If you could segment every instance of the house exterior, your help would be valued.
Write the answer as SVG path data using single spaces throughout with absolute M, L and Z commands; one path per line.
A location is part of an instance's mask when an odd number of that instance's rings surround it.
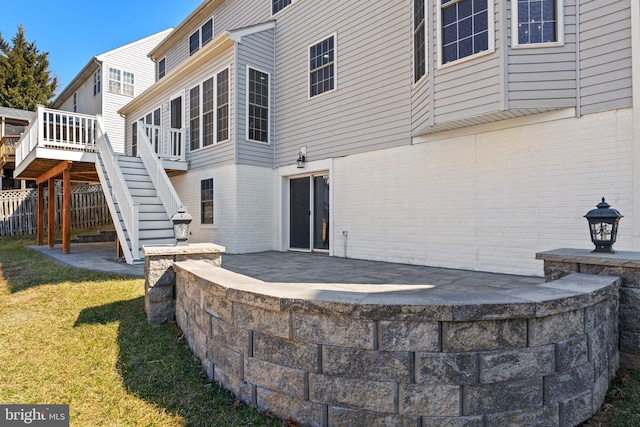
M 55 109 L 92 115 L 102 115 L 105 125 L 105 130 L 108 135 L 115 153 L 124 153 L 124 119 L 117 114 L 118 110 L 155 82 L 155 65 L 146 55 L 173 30 L 168 29 L 93 57 L 55 99 L 50 107 Z
M 343 2 L 226 0 L 205 2 L 149 54 L 159 70 L 157 83 L 120 110 L 126 117 L 126 153 L 134 154 L 137 121 L 153 113 L 157 125 L 185 128 L 187 172 L 172 175 L 171 182 L 194 218 L 191 242 L 217 242 L 233 253 L 278 250 L 320 251 L 332 255 L 487 271 L 540 275 L 542 268 L 534 253 L 561 246 L 590 247 L 585 214 L 604 197 L 625 216 L 620 224 L 617 249 L 640 248 L 635 177 L 638 169 L 638 131 L 634 98 L 633 44 L 638 42 L 638 11 L 631 1 L 453 1 Z M 299 169 L 296 160 L 304 155 L 305 161 Z
M 24 131 L 33 117 L 33 112 L 5 107 L 0 107 L 0 190 L 4 190 L 24 188 L 28 183 L 18 180 L 14 180 L 12 177 L 15 164 L 15 146 Z
M 147 54 L 155 65 L 155 82 L 117 111 L 126 118 L 123 129 L 107 130 L 108 122 L 88 125 L 95 139 L 81 140 L 72 164 L 62 164 L 43 140 L 36 129 L 17 165 L 17 176 L 44 181 L 64 169 L 81 178 L 81 165 L 95 160 L 86 151 L 96 153 L 98 144 L 85 148 L 86 141 L 108 140 L 116 162 L 142 158 L 154 191 L 161 192 L 166 219 L 184 205 L 193 217 L 190 242 L 216 242 L 232 253 L 278 250 L 316 251 L 330 255 L 484 271 L 542 275 L 542 263 L 535 260 L 535 253 L 559 247 L 590 247 L 587 223 L 583 216 L 603 198 L 623 214 L 616 249 L 640 250 L 640 199 L 635 178 L 640 167 L 640 108 L 639 74 L 640 18 L 637 4 L 628 0 L 521 0 L 517 1 L 463 0 L 408 0 L 385 2 L 208 0 L 201 5 Z M 127 169 L 120 173 L 117 165 L 109 169 L 118 183 L 119 205 L 129 210 L 131 234 L 123 224 L 121 241 L 128 240 L 147 210 L 127 191 Z M 74 89 L 61 94 L 59 107 L 69 111 Z M 141 258 L 137 239 L 132 239 L 130 261 Z M 56 157 L 56 162 L 45 162 L 45 156 Z M 90 83 L 90 71 L 81 81 Z

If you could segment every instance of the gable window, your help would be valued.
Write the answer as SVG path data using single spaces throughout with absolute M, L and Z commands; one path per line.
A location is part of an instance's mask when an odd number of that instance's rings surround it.
M 562 43 L 563 34 L 562 30 L 563 22 L 563 0 L 518 0 L 512 2 L 512 22 L 517 23 L 512 30 L 512 36 L 514 41 L 514 45 L 531 45 L 549 43 Z
M 165 76 L 166 72 L 166 58 L 162 58 L 158 63 L 157 70 L 157 79 L 159 80 Z
M 214 224 L 214 182 L 213 177 L 209 179 L 201 180 L 200 206 L 201 208 L 201 224 Z
M 213 18 L 211 18 L 203 24 L 203 25 L 190 35 L 189 40 L 189 54 L 192 55 L 196 52 L 203 46 L 209 42 L 213 37 Z
M 272 14 L 275 14 L 286 7 L 287 6 L 292 3 L 292 0 L 272 0 Z
M 310 91 L 309 96 L 312 97 L 335 89 L 335 36 L 331 36 L 309 47 L 309 59 Z
M 248 98 L 247 109 L 247 139 L 252 141 L 269 142 L 269 74 L 257 70 L 252 68 L 248 68 L 247 79 L 247 94 Z
M 73 94 L 73 112 L 77 112 L 77 92 Z
M 200 84 L 190 89 L 189 94 L 189 121 L 190 149 L 195 150 L 212 145 L 229 139 L 229 69 L 227 68 L 205 80 Z
M 439 52 L 439 64 L 445 64 L 477 54 L 484 51 L 493 50 L 493 1 L 483 0 L 440 0 L 439 18 L 441 27 L 441 48 Z
M 414 82 L 418 82 L 422 76 L 426 75 L 426 38 L 425 5 L 425 0 L 414 0 L 414 29 L 413 33 L 414 41 Z
M 109 92 L 114 93 L 121 94 L 133 97 L 134 95 L 134 74 L 130 72 L 122 71 L 118 69 L 113 68 L 109 68 Z
M 94 73 L 93 78 L 93 95 L 96 96 L 101 90 L 101 70 L 99 70 Z
M 226 140 L 229 138 L 229 70 L 226 69 L 217 74 L 217 140 L 218 142 Z

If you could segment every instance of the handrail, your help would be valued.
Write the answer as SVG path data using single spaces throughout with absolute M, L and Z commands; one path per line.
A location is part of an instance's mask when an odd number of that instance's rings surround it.
M 170 128 L 149 124 L 144 124 L 146 129 L 145 133 L 151 142 L 153 142 L 153 150 L 161 159 L 185 161 L 185 144 L 184 129 L 178 129 Z
M 96 151 L 96 117 L 89 115 L 50 109 L 45 108 L 39 104 L 34 117 L 20 139 L 16 152 L 16 167 L 38 146 L 43 147 L 67 149 L 92 152 Z
M 127 263 L 132 264 L 134 259 L 140 259 L 139 246 L 139 204 L 134 202 L 133 198 L 125 183 L 124 177 L 120 169 L 116 156 L 106 135 L 103 130 L 104 126 L 101 116 L 97 116 L 98 132 L 97 146 L 99 155 L 96 161 L 96 170 L 97 170 L 105 191 L 107 187 L 106 177 L 111 185 L 111 191 L 120 209 L 120 213 L 129 237 L 131 248 L 127 247 L 126 242 L 126 237 L 120 225 L 115 207 L 111 202 L 111 198 L 107 194 L 107 200 L 114 219 L 114 223 Z M 99 163 L 100 159 L 102 160 L 107 177 L 103 176 L 103 170 Z
M 163 205 L 167 214 L 170 218 L 183 206 L 186 212 L 186 206 L 183 205 L 179 197 L 167 175 L 163 165 L 162 160 L 155 152 L 147 135 L 155 136 L 153 133 L 149 133 L 152 128 L 140 121 L 138 124 L 138 140 L 142 142 L 138 144 L 138 152 L 148 172 L 149 176 L 155 187 L 158 197 Z

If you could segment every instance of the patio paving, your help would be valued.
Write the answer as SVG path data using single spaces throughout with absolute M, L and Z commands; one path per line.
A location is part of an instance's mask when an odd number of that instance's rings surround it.
M 222 268 L 267 282 L 282 283 L 325 283 L 378 285 L 387 284 L 410 285 L 433 285 L 431 292 L 446 294 L 453 296 L 462 291 L 468 296 L 483 294 L 499 293 L 503 291 L 537 285 L 545 281 L 542 277 L 523 276 L 452 269 L 333 257 L 321 254 L 270 251 L 250 254 L 223 254 Z M 144 277 L 144 264 L 130 265 L 116 259 L 114 242 L 99 243 L 77 243 L 72 245 L 70 254 L 62 254 L 60 244 L 51 249 L 46 246 L 28 246 L 32 249 L 61 263 L 74 267 Z

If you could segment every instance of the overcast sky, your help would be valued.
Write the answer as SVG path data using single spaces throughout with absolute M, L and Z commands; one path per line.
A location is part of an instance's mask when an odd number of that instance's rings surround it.
M 93 56 L 97 55 L 172 27 L 177 27 L 203 0 L 110 0 L 106 1 L 88 0 L 0 0 L 0 35 L 10 44 L 17 31 L 18 26 L 22 23 L 28 42 L 35 42 L 38 49 L 42 52 L 49 52 L 50 70 L 54 76 L 58 77 L 58 94 L 67 85 Z

